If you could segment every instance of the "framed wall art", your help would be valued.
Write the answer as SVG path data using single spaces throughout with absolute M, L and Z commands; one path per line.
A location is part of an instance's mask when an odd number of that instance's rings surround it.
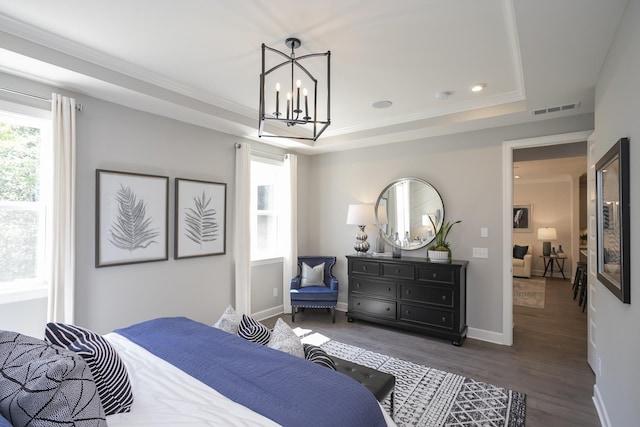
M 96 177 L 96 267 L 100 267 L 168 260 L 168 199 L 169 177 L 97 169 Z
M 532 205 L 513 205 L 513 214 L 512 219 L 514 232 L 531 232 L 531 221 Z
M 226 184 L 212 182 L 175 178 L 175 221 L 174 258 L 178 259 L 225 254 L 226 244 Z
M 596 164 L 596 210 L 597 230 L 596 234 L 597 246 L 596 256 L 597 270 L 597 279 L 624 303 L 630 303 L 630 205 L 629 145 L 629 138 L 621 138 Z

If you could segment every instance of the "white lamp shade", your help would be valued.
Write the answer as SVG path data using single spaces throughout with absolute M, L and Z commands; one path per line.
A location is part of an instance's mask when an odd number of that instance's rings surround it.
M 557 233 L 555 228 L 551 227 L 548 227 L 544 228 L 539 228 L 538 231 L 538 239 L 541 240 L 546 241 L 557 240 Z
M 388 222 L 387 209 L 386 205 L 378 205 L 377 212 L 377 220 L 378 224 L 387 224 Z
M 376 223 L 374 212 L 374 205 L 370 204 L 353 204 L 348 206 L 347 224 L 354 225 L 368 225 Z

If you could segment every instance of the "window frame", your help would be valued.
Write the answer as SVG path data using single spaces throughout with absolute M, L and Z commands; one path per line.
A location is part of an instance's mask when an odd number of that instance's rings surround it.
M 278 207 L 281 205 L 282 191 L 284 187 L 283 182 L 283 169 L 284 163 L 281 158 L 277 159 L 252 154 L 250 159 L 251 163 L 251 192 L 250 213 L 251 223 L 250 227 L 251 231 L 251 261 L 252 265 L 260 265 L 280 262 L 283 258 L 283 248 L 282 248 L 280 224 L 282 217 L 282 213 Z M 276 219 L 276 241 L 275 248 L 276 254 L 269 253 L 266 257 L 264 253 L 256 253 L 257 224 L 257 220 L 259 213 L 257 209 L 257 201 L 258 186 L 254 179 L 255 175 L 254 170 L 254 163 L 263 163 L 278 168 L 278 173 L 274 181 L 275 187 L 274 203 L 275 209 L 262 210 L 262 215 L 268 215 Z
M 0 118 L 1 122 L 17 124 L 23 126 L 37 127 L 41 130 L 39 175 L 40 185 L 40 199 L 34 209 L 39 211 L 38 234 L 36 274 L 35 278 L 20 279 L 0 283 L 0 305 L 18 302 L 48 297 L 49 283 L 46 272 L 51 262 L 49 251 L 51 239 L 50 230 L 52 195 L 52 188 L 51 177 L 53 165 L 53 157 L 51 133 L 51 111 L 45 110 L 0 100 Z M 30 205 L 32 202 L 8 202 L 0 201 L 0 209 L 13 209 L 22 205 Z

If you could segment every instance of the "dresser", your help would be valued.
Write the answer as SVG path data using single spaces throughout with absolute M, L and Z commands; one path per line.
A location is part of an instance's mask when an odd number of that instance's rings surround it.
M 348 320 L 360 319 L 451 340 L 454 345 L 460 346 L 467 334 L 466 313 L 466 269 L 468 262 L 456 260 L 446 263 L 433 263 L 421 258 L 381 258 L 350 255 L 348 259 Z

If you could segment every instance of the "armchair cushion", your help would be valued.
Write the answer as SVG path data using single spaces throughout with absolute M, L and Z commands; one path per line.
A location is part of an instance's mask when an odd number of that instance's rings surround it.
M 324 271 L 325 263 L 323 262 L 315 266 L 311 267 L 307 263 L 303 262 L 302 263 L 301 282 L 300 287 L 317 286 L 326 286 L 323 280 L 324 278 Z
M 524 246 L 514 245 L 513 252 L 513 258 L 522 259 L 524 259 L 524 256 L 527 254 L 528 250 L 528 246 Z

